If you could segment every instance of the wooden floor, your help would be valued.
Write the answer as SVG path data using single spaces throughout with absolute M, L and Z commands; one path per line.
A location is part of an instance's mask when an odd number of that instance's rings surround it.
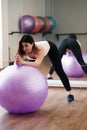
M 64 88 L 56 87 L 49 87 L 48 90 L 48 94 L 47 98 L 44 103 L 36 112 L 23 114 L 12 114 L 7 112 L 4 108 L 0 107 L 0 130 L 87 130 L 87 88 L 72 88 L 74 96 L 75 96 L 75 101 L 71 103 L 67 103 L 66 98 L 67 97 L 66 92 Z M 47 75 L 49 69 L 44 68 L 43 71 Z M 78 80 L 83 79 L 83 83 L 85 79 L 86 81 L 87 79 L 87 77 L 83 77 L 75 80 Z M 55 80 L 56 79 L 56 75 L 54 75 Z

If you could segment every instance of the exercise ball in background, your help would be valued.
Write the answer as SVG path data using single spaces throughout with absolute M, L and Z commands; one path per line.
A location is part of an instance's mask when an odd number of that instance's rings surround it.
M 33 30 L 32 29 L 32 33 L 38 33 L 42 27 L 41 20 L 37 17 L 33 16 L 35 22 L 35 26 Z
M 80 77 L 84 75 L 84 73 L 80 65 L 77 61 L 74 55 L 72 54 L 74 53 L 68 53 L 67 51 L 66 55 L 63 55 L 62 60 L 62 64 L 64 71 L 68 77 Z
M 46 22 L 44 17 L 38 16 L 39 20 L 40 18 L 41 24 L 41 28 L 39 32 L 43 33 L 43 29 L 44 30 L 46 26 Z
M 33 17 L 29 15 L 26 15 L 22 16 L 19 20 L 19 29 L 22 33 L 23 32 L 31 33 L 35 26 L 35 22 Z
M 44 18 L 46 22 L 46 26 L 43 30 L 43 34 L 44 33 L 48 32 L 51 27 L 51 26 L 50 22 L 48 18 Z
M 48 32 L 52 32 L 56 26 L 56 22 L 52 16 L 46 16 L 46 18 L 48 18 L 50 22 L 50 30 L 49 28 Z
M 44 76 L 41 71 L 40 71 L 36 68 L 29 66 L 19 66 L 15 64 L 16 65 L 9 66 L 0 72 L 0 105 L 9 112 L 14 113 L 20 113 L 33 112 L 37 110 L 44 102 L 47 96 L 48 90 L 48 86 L 46 78 Z

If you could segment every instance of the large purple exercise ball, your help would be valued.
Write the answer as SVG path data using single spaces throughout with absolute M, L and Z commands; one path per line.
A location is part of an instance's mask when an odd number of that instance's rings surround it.
M 12 65 L 5 68 L 5 69 L 0 72 L 0 105 L 9 112 L 14 113 L 20 113 L 33 112 L 37 110 L 43 104 L 46 99 L 48 92 L 48 86 L 47 81 L 42 72 L 36 68 L 34 67 L 28 66 L 24 66 Z
M 68 77 L 80 77 L 84 75 L 84 73 L 80 65 L 73 54 L 74 53 L 68 53 L 67 51 L 66 55 L 63 55 L 62 60 L 62 64 L 64 71 Z

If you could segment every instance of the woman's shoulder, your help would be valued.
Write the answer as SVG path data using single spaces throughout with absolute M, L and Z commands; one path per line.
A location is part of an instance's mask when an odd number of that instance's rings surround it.
M 47 43 L 48 45 L 48 41 L 44 40 L 45 41 L 38 41 L 34 43 L 36 44 L 46 44 Z

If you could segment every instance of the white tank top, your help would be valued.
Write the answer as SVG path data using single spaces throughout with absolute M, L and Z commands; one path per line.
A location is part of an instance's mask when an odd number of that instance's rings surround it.
M 48 53 L 50 49 L 50 45 L 49 45 L 48 41 L 38 41 L 40 42 L 35 42 L 36 45 L 41 45 L 44 49 L 45 53 L 44 55 L 45 57 Z

